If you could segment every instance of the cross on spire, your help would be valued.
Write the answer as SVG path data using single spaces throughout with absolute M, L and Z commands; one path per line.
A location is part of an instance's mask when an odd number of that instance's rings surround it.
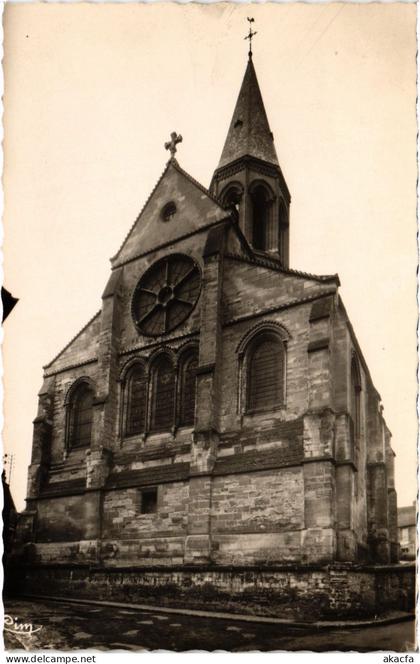
M 247 17 L 247 21 L 249 22 L 249 33 L 243 38 L 249 40 L 249 50 L 248 55 L 251 60 L 252 57 L 252 39 L 257 33 L 256 31 L 252 31 L 252 23 L 253 23 L 255 19 L 251 17 Z
M 171 160 L 175 158 L 175 155 L 177 151 L 176 145 L 181 142 L 183 140 L 181 135 L 178 135 L 175 131 L 171 133 L 171 140 L 167 142 L 165 142 L 164 146 L 166 150 L 169 150 L 171 154 Z

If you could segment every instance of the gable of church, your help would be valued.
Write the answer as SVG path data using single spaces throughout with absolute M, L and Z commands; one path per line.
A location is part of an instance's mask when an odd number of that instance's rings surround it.
M 165 245 L 170 245 L 179 239 L 225 218 L 231 215 L 209 193 L 208 191 L 181 169 L 175 160 L 170 160 L 164 172 L 118 252 L 112 259 L 113 267 L 118 266 Z

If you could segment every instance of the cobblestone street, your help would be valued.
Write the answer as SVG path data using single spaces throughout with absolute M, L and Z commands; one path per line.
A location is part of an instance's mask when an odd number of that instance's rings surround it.
M 4 610 L 17 624 L 32 623 L 34 629 L 42 628 L 31 635 L 13 634 L 5 630 L 5 646 L 7 650 L 24 648 L 28 650 L 47 649 L 64 650 L 91 649 L 101 650 L 120 649 L 136 651 L 162 649 L 174 651 L 197 650 L 225 650 L 233 652 L 262 650 L 267 651 L 276 650 L 297 651 L 301 650 L 326 651 L 337 650 L 365 652 L 379 650 L 405 652 L 414 650 L 415 628 L 414 619 L 393 624 L 369 627 L 325 630 L 320 631 L 313 627 L 299 628 L 287 625 L 256 623 L 163 613 L 151 610 L 118 609 L 114 607 L 50 601 L 25 601 L 15 600 L 5 600 Z

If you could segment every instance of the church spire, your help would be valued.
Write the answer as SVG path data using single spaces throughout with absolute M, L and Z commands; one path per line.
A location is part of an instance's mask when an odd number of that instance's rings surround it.
M 269 253 L 288 268 L 289 262 L 289 216 L 290 194 L 277 159 L 274 143 L 252 59 L 252 38 L 255 34 L 251 27 L 253 21 L 249 18 L 250 28 L 247 38 L 250 43 L 247 66 L 218 167 L 214 173 L 210 187 L 212 193 L 227 207 L 235 208 L 239 226 L 251 247 L 257 252 Z
M 278 161 L 274 145 L 273 135 L 270 129 L 251 54 L 250 55 L 229 129 L 218 167 L 220 169 L 235 160 L 245 156 L 251 156 L 278 166 Z

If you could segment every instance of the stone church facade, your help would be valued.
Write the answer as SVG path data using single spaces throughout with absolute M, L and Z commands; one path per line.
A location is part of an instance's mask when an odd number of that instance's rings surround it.
M 405 583 L 392 566 L 398 559 L 397 500 L 394 484 L 394 454 L 381 403 L 339 293 L 338 275 L 311 275 L 289 267 L 289 190 L 279 165 L 254 67 L 250 56 L 220 161 L 208 190 L 182 169 L 175 157 L 176 135 L 169 146 L 173 153 L 163 173 L 113 260 L 111 274 L 103 292 L 101 309 L 45 368 L 34 431 L 26 509 L 19 517 L 16 557 L 27 588 L 40 592 L 119 597 L 144 598 L 188 593 L 188 588 L 202 589 L 201 598 L 250 597 L 259 584 L 280 604 L 293 595 L 322 603 L 322 611 L 377 609 L 378 589 Z M 383 572 L 378 586 L 378 563 Z

